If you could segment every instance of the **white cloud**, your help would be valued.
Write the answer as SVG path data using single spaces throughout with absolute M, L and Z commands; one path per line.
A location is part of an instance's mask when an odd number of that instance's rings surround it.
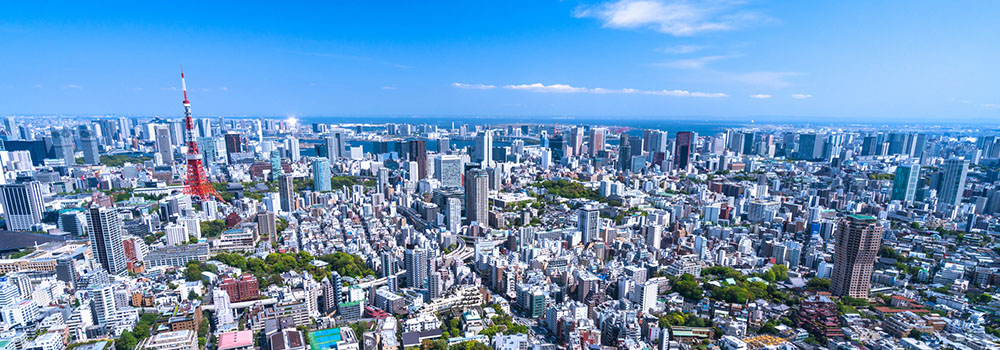
M 496 87 L 494 85 L 476 84 L 468 84 L 455 82 L 455 83 L 450 84 L 454 87 L 464 89 L 477 89 L 479 90 L 492 89 Z
M 1000 104 L 986 103 L 988 104 L 982 104 L 982 107 L 993 109 L 1000 108 Z
M 677 46 L 669 47 L 656 50 L 658 51 L 670 54 L 679 54 L 677 55 L 685 54 L 689 54 L 704 50 L 708 46 L 692 45 L 681 45 Z
M 396 86 L 392 85 L 388 86 L 384 86 L 380 89 L 385 90 L 396 90 L 397 88 Z
M 772 95 L 768 94 L 754 94 L 749 96 L 752 98 L 757 99 L 768 99 L 772 97 Z
M 520 90 L 525 90 L 535 92 L 550 92 L 565 93 L 588 92 L 588 89 L 576 87 L 564 84 L 558 84 L 546 85 L 539 83 L 530 84 L 508 85 L 504 86 L 505 89 Z M 603 93 L 602 91 L 597 93 Z
M 711 56 L 707 56 L 694 58 L 682 59 L 666 62 L 652 64 L 656 66 L 679 69 L 700 69 L 705 67 L 710 62 L 731 58 L 736 57 L 736 55 L 715 55 Z
M 66 89 L 79 89 L 82 87 L 76 84 L 67 84 L 69 85 L 65 85 L 61 88 Z
M 812 95 L 810 94 L 792 94 L 791 97 L 795 99 L 808 99 L 812 97 Z
M 704 32 L 734 30 L 758 22 L 767 21 L 768 17 L 758 13 L 737 9 L 743 2 L 716 2 L 673 0 L 618 0 L 593 6 L 578 8 L 574 15 L 579 18 L 595 18 L 603 22 L 603 27 L 628 29 L 649 28 L 676 36 L 689 36 Z
M 602 94 L 630 94 L 651 95 L 685 97 L 706 97 L 711 98 L 728 97 L 728 94 L 715 92 L 695 92 L 684 90 L 642 90 L 630 88 L 614 89 L 577 87 L 565 84 L 555 84 L 547 85 L 540 83 L 534 83 L 530 84 L 515 84 L 502 86 L 503 89 L 526 91 L 540 93 L 579 93 Z M 464 84 L 454 83 L 453 86 L 459 88 L 471 88 L 467 86 L 484 86 L 490 89 L 495 85 L 471 84 Z

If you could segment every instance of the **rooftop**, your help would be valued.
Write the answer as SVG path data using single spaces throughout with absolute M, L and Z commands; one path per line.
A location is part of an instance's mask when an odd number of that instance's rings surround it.
M 251 330 L 243 330 L 245 331 L 230 332 L 221 334 L 218 338 L 219 344 L 218 349 L 220 350 L 244 347 L 250 345 L 254 345 L 253 334 Z

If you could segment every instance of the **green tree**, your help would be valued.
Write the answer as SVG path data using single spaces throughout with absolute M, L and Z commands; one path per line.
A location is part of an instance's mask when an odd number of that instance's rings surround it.
M 672 290 L 677 292 L 683 297 L 690 300 L 701 300 L 703 297 L 703 291 L 699 283 L 692 274 L 684 274 L 673 281 Z
M 769 320 L 762 325 L 758 331 L 758 333 L 765 334 L 777 335 L 778 331 L 776 327 L 777 323 L 773 320 Z
M 225 222 L 222 220 L 209 220 L 207 221 L 201 221 L 200 226 L 203 237 L 210 238 L 219 236 L 226 228 Z
M 770 267 L 769 272 L 774 272 L 774 277 L 776 281 L 785 281 L 789 279 L 788 274 L 788 269 L 787 265 L 783 264 L 777 264 Z
M 806 289 L 812 291 L 826 291 L 830 288 L 831 280 L 822 278 L 813 278 L 806 282 Z
M 138 344 L 138 341 L 129 330 L 124 330 L 121 335 L 115 342 L 115 348 L 118 350 L 131 350 L 136 348 Z

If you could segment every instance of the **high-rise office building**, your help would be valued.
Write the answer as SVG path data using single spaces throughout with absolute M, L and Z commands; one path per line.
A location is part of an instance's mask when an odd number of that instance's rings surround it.
M 406 270 L 405 274 L 407 286 L 413 288 L 425 288 L 428 275 L 427 271 L 429 262 L 427 252 L 420 248 L 413 248 L 404 251 L 404 267 Z
M 473 160 L 480 163 L 483 168 L 488 167 L 490 162 L 492 162 L 492 155 L 493 141 L 492 130 L 486 129 L 476 137 L 475 151 Z
M 487 172 L 481 169 L 471 169 L 466 173 L 465 184 L 465 191 L 466 219 L 468 223 L 477 222 L 484 225 L 488 224 L 488 188 L 489 176 Z
M 658 152 L 665 153 L 667 149 L 668 134 L 664 131 L 656 130 L 650 130 L 648 141 L 644 142 L 646 150 L 652 153 Z
M 91 248 L 94 255 L 100 263 L 103 268 L 111 275 L 119 275 L 124 274 L 126 266 L 126 259 L 122 239 L 123 223 L 119 214 L 114 208 L 92 206 L 88 211 L 87 217 Z
M 621 134 L 620 139 L 618 150 L 618 169 L 622 171 L 631 171 L 631 161 L 632 157 L 631 146 L 627 134 Z
M 42 184 L 37 181 L 31 181 L 22 183 L 0 185 L 0 199 L 3 205 L 5 222 L 8 230 L 15 231 L 28 231 L 32 230 L 33 226 L 41 223 L 42 215 L 44 211 L 44 206 L 42 190 Z
M 582 150 L 584 134 L 584 128 L 581 126 L 576 126 L 571 129 L 570 134 L 570 147 L 572 147 L 573 155 L 579 156 L 583 154 Z
M 295 137 L 290 137 L 288 140 L 289 159 L 294 163 L 299 161 L 301 157 L 301 152 L 299 139 Z
M 877 136 L 871 135 L 863 137 L 861 155 L 862 156 L 873 156 L 877 154 L 878 146 L 878 140 Z
M 899 200 L 905 203 L 911 203 L 914 199 L 919 179 L 920 165 L 918 164 L 905 164 L 897 167 L 895 175 L 891 198 L 893 200 Z
M 442 296 L 443 292 L 444 285 L 444 281 L 440 272 L 436 271 L 432 271 L 428 276 L 428 299 L 432 301 Z
M 596 157 L 600 151 L 604 150 L 606 141 L 607 129 L 605 128 L 596 127 L 590 129 L 589 140 L 588 139 L 589 147 L 588 152 L 591 157 Z
M 837 228 L 834 261 L 834 266 L 830 291 L 837 296 L 846 296 L 865 299 L 869 297 L 874 262 L 881 246 L 883 228 L 877 218 L 870 216 L 850 215 L 840 221 Z
M 686 170 L 690 164 L 692 149 L 694 145 L 694 137 L 692 132 L 677 132 L 675 137 L 674 156 L 673 161 L 675 169 Z
M 283 174 L 283 169 L 281 164 L 281 160 L 280 153 L 276 148 L 270 152 L 270 172 L 269 177 L 270 181 L 276 181 L 279 176 Z
M 799 134 L 798 150 L 796 158 L 804 160 L 816 160 L 822 158 L 822 154 L 824 141 L 824 138 L 816 134 Z
M 294 212 L 295 206 L 293 176 L 292 174 L 281 174 L 278 179 L 279 198 L 280 208 L 282 212 Z
M 330 161 L 323 158 L 317 158 L 312 161 L 313 188 L 315 191 L 322 192 L 327 192 L 332 190 Z
M 599 211 L 595 208 L 591 206 L 585 206 L 584 208 L 578 209 L 578 228 L 581 232 L 581 237 L 583 244 L 586 244 L 598 237 L 599 231 Z
M 950 208 L 957 208 L 960 203 L 964 193 L 969 162 L 970 161 L 952 158 L 945 161 L 941 168 L 943 172 L 938 190 L 939 202 L 939 208 L 943 209 Z
M 72 131 L 68 128 L 54 128 L 51 132 L 52 144 L 53 152 L 55 153 L 55 157 L 64 161 L 66 165 L 75 165 L 75 150 Z
M 174 159 L 173 155 L 174 155 L 171 138 L 170 127 L 166 125 L 159 124 L 154 126 L 154 133 L 157 150 L 161 157 L 163 164 L 173 164 Z
M 275 243 L 277 238 L 276 223 L 276 216 L 274 212 L 268 211 L 258 212 L 256 217 L 257 221 L 259 235 L 262 237 L 266 236 L 271 243 Z
M 340 158 L 346 158 L 346 142 L 344 129 L 333 129 L 325 139 L 325 144 L 326 146 L 328 159 L 333 162 Z
M 418 180 L 421 179 L 427 178 L 427 156 L 426 141 L 422 140 L 408 140 L 409 156 L 409 160 L 416 162 L 418 170 Z
M 435 177 L 440 182 L 442 187 L 461 187 L 462 183 L 462 172 L 464 165 L 461 157 L 454 155 L 441 155 L 435 159 Z
M 98 140 L 96 133 L 92 125 L 82 125 L 78 127 L 78 131 L 80 138 L 80 142 L 84 157 L 84 164 L 95 165 L 99 163 Z
M 224 142 L 227 155 L 227 159 L 229 163 L 235 163 L 248 160 L 252 160 L 252 153 L 250 151 L 247 139 L 244 134 L 234 132 L 230 132 L 224 135 Z

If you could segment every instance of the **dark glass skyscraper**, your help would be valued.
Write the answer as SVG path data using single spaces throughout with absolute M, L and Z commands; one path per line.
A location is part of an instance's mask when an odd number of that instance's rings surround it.
M 693 132 L 677 132 L 676 134 L 673 160 L 675 168 L 680 169 L 685 169 L 690 165 L 691 155 L 693 144 Z

